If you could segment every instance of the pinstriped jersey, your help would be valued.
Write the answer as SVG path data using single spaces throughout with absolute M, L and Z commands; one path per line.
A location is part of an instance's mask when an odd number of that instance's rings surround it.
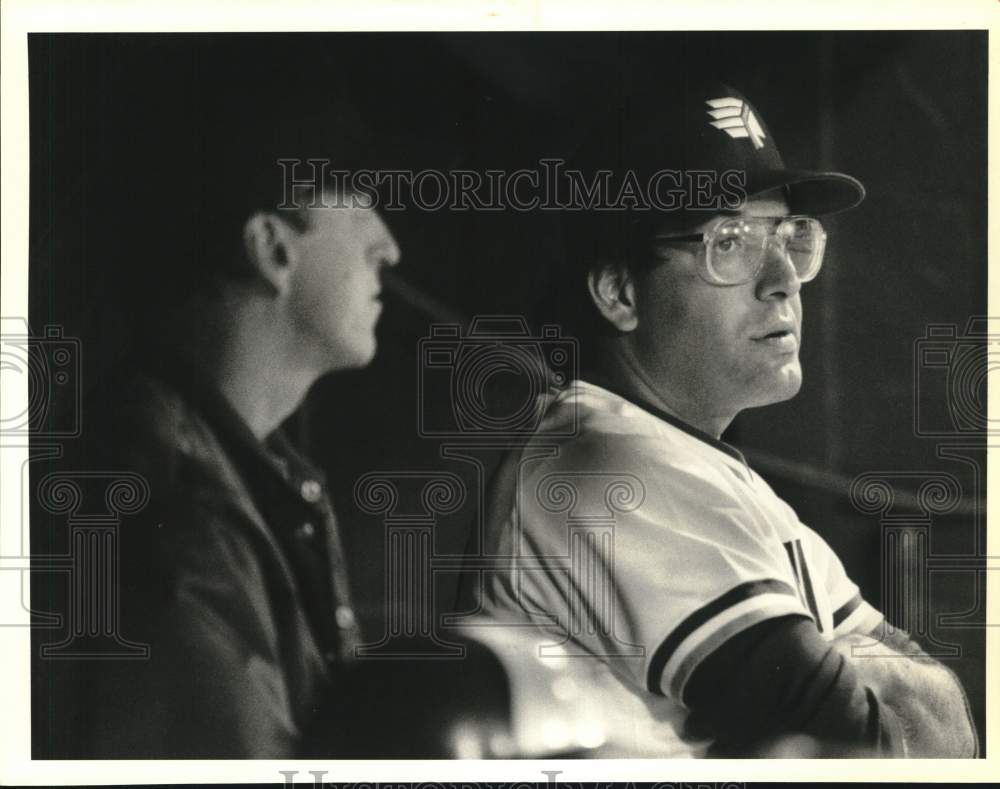
M 604 695 L 622 751 L 669 756 L 700 756 L 711 744 L 686 735 L 685 685 L 703 659 L 733 636 L 766 619 L 793 614 L 810 617 L 824 638 L 876 628 L 883 616 L 862 598 L 835 554 L 749 466 L 737 450 L 665 414 L 656 415 L 600 387 L 579 380 L 549 400 L 536 437 L 502 465 L 490 491 L 484 535 L 485 553 L 505 559 L 486 575 L 479 591 L 482 610 L 496 621 L 545 629 L 565 655 L 602 662 L 606 680 L 594 691 Z M 566 426 L 575 420 L 578 430 L 568 439 Z

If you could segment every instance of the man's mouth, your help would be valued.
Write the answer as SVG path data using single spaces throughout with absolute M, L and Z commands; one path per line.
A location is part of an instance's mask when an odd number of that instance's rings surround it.
M 777 329 L 766 334 L 753 338 L 754 341 L 777 350 L 791 352 L 797 350 L 799 346 L 797 335 L 792 331 L 788 329 Z

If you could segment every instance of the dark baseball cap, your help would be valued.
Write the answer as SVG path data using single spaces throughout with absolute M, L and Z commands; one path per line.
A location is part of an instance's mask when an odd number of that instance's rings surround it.
M 865 189 L 859 180 L 843 173 L 786 167 L 772 133 L 759 111 L 742 92 L 722 82 L 681 82 L 658 93 L 627 98 L 609 112 L 609 118 L 591 133 L 569 165 L 585 173 L 611 169 L 618 181 L 630 170 L 639 184 L 648 184 L 657 172 L 672 171 L 681 174 L 681 188 L 685 179 L 700 178 L 709 199 L 713 190 L 726 189 L 730 211 L 734 195 L 744 199 L 778 188 L 783 188 L 791 213 L 821 216 L 853 208 L 864 199 Z M 662 226 L 691 227 L 706 219 L 705 206 L 686 204 L 665 211 L 660 203 L 645 211 L 630 211 L 633 223 L 641 212 Z M 659 181 L 677 188 L 677 178 Z

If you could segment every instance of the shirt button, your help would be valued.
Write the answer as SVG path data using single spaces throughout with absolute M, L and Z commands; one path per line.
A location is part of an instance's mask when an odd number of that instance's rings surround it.
M 315 503 L 319 501 L 322 495 L 322 487 L 316 480 L 306 480 L 301 483 L 300 490 L 300 494 L 305 501 L 311 503 Z
M 355 616 L 353 611 L 349 606 L 341 605 L 335 609 L 335 619 L 338 627 L 342 629 L 346 629 L 352 626 L 355 622 Z
M 297 527 L 296 531 L 296 535 L 299 539 L 308 540 L 314 537 L 316 531 L 314 525 L 310 522 L 304 522 Z
M 330 649 L 324 653 L 324 658 L 326 662 L 332 664 L 337 662 L 339 658 L 338 653 L 334 650 Z

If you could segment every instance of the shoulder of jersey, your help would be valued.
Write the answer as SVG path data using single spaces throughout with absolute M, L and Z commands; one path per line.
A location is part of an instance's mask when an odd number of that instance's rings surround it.
M 554 443 L 566 452 L 582 452 L 589 455 L 594 450 L 607 459 L 620 457 L 625 463 L 633 463 L 647 448 L 653 451 L 663 450 L 664 442 L 681 442 L 685 440 L 681 434 L 651 414 L 619 396 L 592 384 L 576 380 L 568 387 L 550 398 L 535 439 L 539 443 Z

